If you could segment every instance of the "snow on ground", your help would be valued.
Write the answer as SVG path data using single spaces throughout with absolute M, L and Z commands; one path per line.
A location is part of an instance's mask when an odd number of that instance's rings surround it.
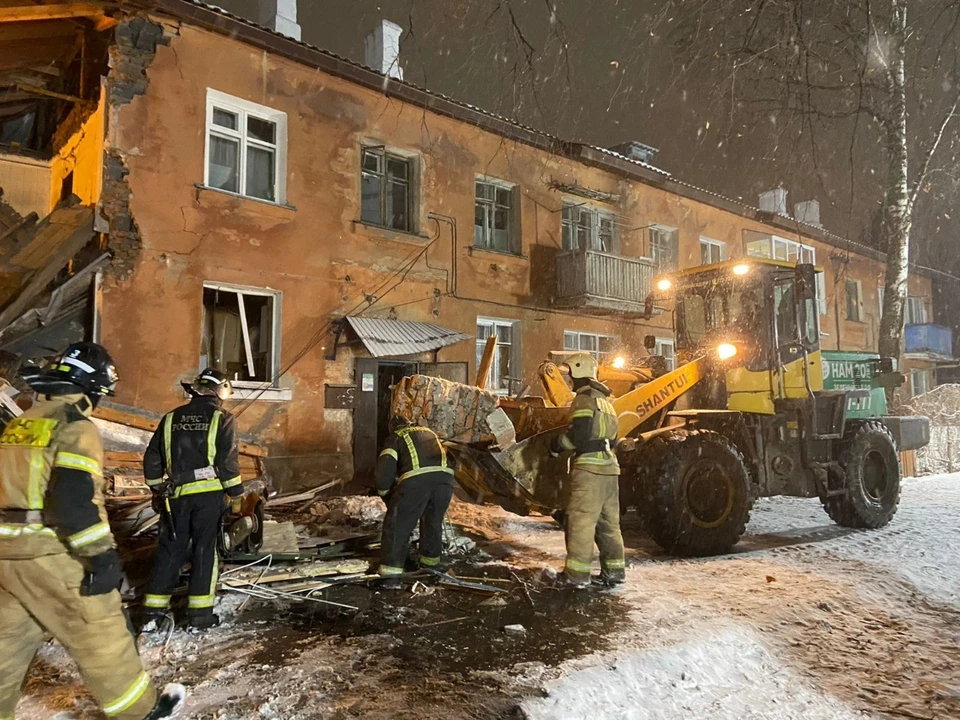
M 628 585 L 599 603 L 617 615 L 602 650 L 554 666 L 532 661 L 493 671 L 457 673 L 457 668 L 436 668 L 433 660 L 411 675 L 407 656 L 412 636 L 384 634 L 342 639 L 286 629 L 283 622 L 232 623 L 199 637 L 177 631 L 167 648 L 155 637 L 143 649 L 145 661 L 159 680 L 185 679 L 193 692 L 186 717 L 202 720 L 312 720 L 316 718 L 466 718 L 511 717 L 503 711 L 519 701 L 518 715 L 532 720 L 581 718 L 755 720 L 846 720 L 856 718 L 960 718 L 960 701 L 950 697 L 960 685 L 960 474 L 906 480 L 899 512 L 890 526 L 878 531 L 855 531 L 833 525 L 816 500 L 777 498 L 758 501 L 745 537 L 732 554 L 714 558 L 680 560 L 667 557 L 627 523 Z M 469 526 L 486 552 L 514 566 L 560 567 L 564 551 L 562 531 L 548 518 L 519 518 L 495 509 L 456 505 L 450 510 L 454 521 Z M 69 709 L 85 720 L 97 717 L 71 662 L 57 645 L 45 646 L 17 714 L 18 720 L 46 720 L 58 710 Z M 566 622 L 555 635 L 587 634 L 582 626 Z M 455 644 L 465 627 L 450 624 L 449 641 Z M 545 596 L 534 591 L 530 603 L 543 612 Z
M 816 718 L 820 720 L 853 720 L 870 716 L 824 695 L 805 681 L 771 654 L 747 626 L 730 626 L 719 628 L 704 628 L 705 637 L 668 646 L 626 651 L 572 672 L 560 680 L 547 685 L 547 697 L 528 701 L 522 706 L 529 720 L 572 720 L 582 718 L 657 720 L 668 718 L 715 720 L 719 718 L 790 720 L 797 718 Z

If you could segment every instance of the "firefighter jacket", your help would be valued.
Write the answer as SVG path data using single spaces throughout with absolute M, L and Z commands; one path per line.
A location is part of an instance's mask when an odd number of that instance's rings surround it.
M 608 399 L 611 391 L 598 381 L 590 380 L 589 384 L 578 390 L 571 406 L 570 422 L 566 433 L 559 438 L 559 448 L 574 451 L 573 467 L 601 475 L 618 475 L 620 471 L 615 450 L 617 442 L 618 428 L 618 419 L 615 409 Z
M 8 423 L 0 437 L 0 559 L 23 559 L 67 553 L 79 558 L 93 556 L 115 547 L 104 504 L 104 481 L 102 473 L 102 446 L 97 428 L 89 418 L 94 406 L 84 394 L 71 394 L 43 398 L 32 408 Z
M 169 479 L 175 486 L 172 497 L 180 497 L 200 493 L 225 491 L 232 496 L 242 494 L 237 434 L 233 415 L 221 409 L 219 398 L 201 395 L 193 397 L 189 403 L 174 410 L 163 417 L 144 454 L 144 471 L 146 484 L 154 488 Z
M 447 453 L 436 433 L 425 427 L 411 426 L 390 434 L 378 459 L 376 482 L 378 493 L 383 496 L 390 492 L 394 486 L 411 477 L 432 473 L 437 473 L 448 478 L 452 483 L 454 472 L 454 461 Z

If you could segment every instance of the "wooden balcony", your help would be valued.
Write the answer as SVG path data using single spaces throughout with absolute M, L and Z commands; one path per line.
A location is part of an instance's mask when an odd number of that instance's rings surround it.
M 557 256 L 556 263 L 557 285 L 554 302 L 555 307 L 584 310 L 599 315 L 615 314 L 636 316 L 643 314 L 645 300 L 652 288 L 654 269 L 652 261 L 646 258 L 629 258 L 593 251 L 564 251 Z

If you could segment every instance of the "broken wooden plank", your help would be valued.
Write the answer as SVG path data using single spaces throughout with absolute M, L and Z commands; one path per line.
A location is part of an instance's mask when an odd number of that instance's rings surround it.
M 366 574 L 370 564 L 367 560 L 337 560 L 335 561 L 319 561 L 294 569 L 283 571 L 275 572 L 259 577 L 257 568 L 250 568 L 243 575 L 227 578 L 228 573 L 224 573 L 223 583 L 226 584 L 232 580 L 239 582 L 249 582 L 251 578 L 256 578 L 257 585 L 266 585 L 283 582 L 298 581 L 313 578 Z
M 64 19 L 85 17 L 96 18 L 104 15 L 104 5 L 96 2 L 62 2 L 57 4 L 31 5 L 26 4 L 18 6 L 0 8 L 0 23 Z
M 152 432 L 159 426 L 162 415 L 157 414 L 109 402 L 101 402 L 94 411 L 93 416 L 98 419 Z M 252 442 L 240 440 L 238 444 L 241 455 L 246 455 L 257 458 L 268 458 L 268 451 L 264 447 Z
M 336 480 L 309 490 L 292 495 L 280 496 L 267 500 L 264 507 L 271 507 L 292 504 L 315 498 L 321 492 L 343 483 L 343 480 Z
M 481 361 L 478 367 L 474 385 L 479 388 L 486 389 L 488 383 L 490 371 L 492 367 L 498 343 L 498 338 L 496 334 L 491 334 L 486 341 Z
M 296 532 L 293 523 L 286 522 L 282 523 L 276 521 L 266 520 L 263 525 L 263 544 L 259 551 L 264 554 L 277 553 L 297 553 L 301 550 L 298 546 Z

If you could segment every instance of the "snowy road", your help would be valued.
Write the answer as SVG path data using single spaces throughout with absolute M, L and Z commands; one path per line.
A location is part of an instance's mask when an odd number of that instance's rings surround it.
M 622 591 L 582 603 L 580 620 L 555 619 L 544 606 L 548 593 L 535 595 L 531 615 L 545 639 L 585 637 L 603 650 L 582 652 L 560 664 L 539 662 L 534 641 L 534 657 L 515 655 L 503 637 L 479 636 L 518 664 L 498 670 L 474 669 L 435 657 L 413 657 L 416 629 L 343 638 L 284 627 L 282 622 L 228 624 L 199 639 L 178 631 L 165 649 L 161 639 L 151 639 L 142 654 L 159 680 L 184 679 L 192 688 L 186 716 L 206 720 L 313 720 L 319 718 L 473 718 L 690 720 L 908 718 L 960 718 L 960 475 L 906 480 L 900 511 L 889 528 L 868 533 L 834 527 L 815 501 L 781 498 L 761 501 L 755 507 L 748 533 L 732 555 L 700 560 L 672 560 L 628 529 L 628 584 Z M 560 566 L 563 555 L 563 535 L 550 519 L 513 517 L 498 510 L 459 505 L 451 512 L 456 521 L 465 524 L 491 553 L 518 567 Z M 17 719 L 45 720 L 61 709 L 85 720 L 97 718 L 72 666 L 57 646 L 49 645 L 35 666 Z M 444 632 L 439 649 L 467 642 L 467 622 L 430 628 L 433 635 Z M 412 628 L 437 625 L 429 618 Z

